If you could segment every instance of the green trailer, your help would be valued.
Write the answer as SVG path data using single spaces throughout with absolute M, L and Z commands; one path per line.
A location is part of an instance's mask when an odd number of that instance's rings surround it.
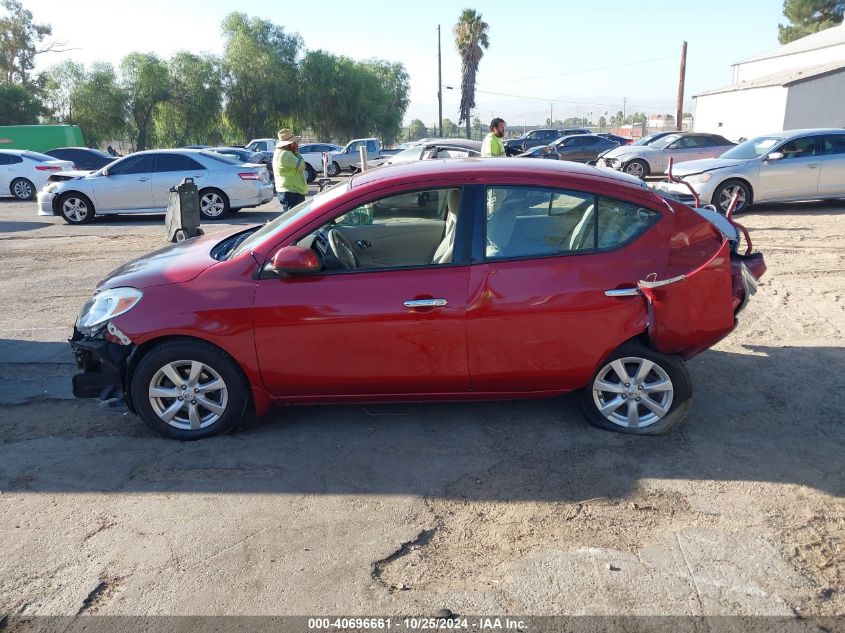
M 79 147 L 84 146 L 83 136 L 79 127 L 75 125 L 19 125 L 17 126 L 0 126 L 0 149 L 16 149 L 43 152 L 62 147 Z

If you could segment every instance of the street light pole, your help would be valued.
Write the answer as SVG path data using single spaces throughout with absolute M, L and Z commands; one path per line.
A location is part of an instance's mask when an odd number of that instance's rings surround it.
M 441 51 L 440 26 L 439 24 L 437 28 L 438 50 L 438 117 L 439 135 L 441 138 L 443 135 L 442 98 L 442 74 Z

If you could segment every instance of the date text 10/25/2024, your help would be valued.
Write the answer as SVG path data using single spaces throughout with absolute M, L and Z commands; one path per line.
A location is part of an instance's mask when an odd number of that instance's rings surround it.
M 389 630 L 393 629 L 412 630 L 500 630 L 527 631 L 526 625 L 523 621 L 509 618 L 489 617 L 468 618 L 455 616 L 447 617 L 411 617 L 397 618 L 361 617 L 339 618 L 308 618 L 308 631 L 371 630 Z

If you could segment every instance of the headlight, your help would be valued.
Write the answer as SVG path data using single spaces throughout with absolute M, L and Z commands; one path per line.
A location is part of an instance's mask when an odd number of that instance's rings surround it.
M 712 173 L 702 173 L 689 176 L 682 177 L 683 180 L 691 184 L 699 184 L 709 182 L 712 178 Z
M 77 320 L 76 327 L 84 335 L 92 335 L 110 320 L 129 311 L 139 302 L 143 295 L 139 289 L 127 287 L 106 290 L 97 294 L 87 301 L 83 307 Z

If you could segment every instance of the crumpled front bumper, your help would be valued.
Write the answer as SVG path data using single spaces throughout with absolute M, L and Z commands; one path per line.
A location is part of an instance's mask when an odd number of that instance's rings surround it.
M 69 340 L 78 368 L 83 372 L 72 377 L 73 395 L 79 398 L 98 398 L 105 401 L 114 398 L 125 398 L 126 388 L 125 381 L 127 364 L 135 348 L 135 345 L 121 345 L 102 338 L 86 338 L 75 327 L 73 335 Z

